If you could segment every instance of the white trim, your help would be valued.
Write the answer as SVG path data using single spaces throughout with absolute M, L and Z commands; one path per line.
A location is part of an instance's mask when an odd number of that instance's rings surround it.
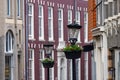
M 88 13 L 86 12 L 84 12 L 84 42 L 88 42 Z
M 29 2 L 28 7 L 31 6 L 32 8 L 32 13 L 30 15 L 28 12 L 28 18 L 29 16 L 32 17 L 31 23 L 31 27 L 32 31 L 31 29 L 31 35 L 29 35 L 29 39 L 34 39 L 34 6 L 31 2 L 30 4 Z M 29 27 L 29 22 L 28 25 Z M 28 9 L 28 11 L 29 11 L 29 10 Z
M 48 11 L 48 23 L 49 23 L 49 19 L 51 23 L 50 24 L 48 24 L 48 39 L 49 39 L 49 41 L 53 41 L 54 35 L 53 35 L 54 32 L 53 32 L 53 8 L 52 7 L 48 7 L 48 10 L 50 10 L 50 11 Z M 50 12 L 50 15 L 49 15 L 49 12 Z M 50 25 L 51 24 L 51 25 Z
M 41 22 L 39 22 L 39 25 L 41 23 L 41 32 L 40 29 L 40 25 L 39 28 L 39 40 L 44 40 L 44 16 L 43 11 L 43 7 L 44 6 L 40 5 L 39 4 L 38 17 L 39 21 L 41 18 Z M 41 12 L 41 16 L 39 13 L 39 12 Z M 40 9 L 41 7 L 41 11 L 39 11 Z M 41 37 L 40 35 L 41 33 Z
M 29 67 L 31 67 L 32 73 L 31 75 L 33 76 L 28 76 L 28 78 L 32 78 L 32 80 L 35 80 L 35 75 L 34 72 L 35 72 L 34 68 L 35 70 L 34 65 L 34 49 L 29 49 L 29 61 L 30 61 L 32 65 L 28 67 L 30 69 Z M 28 71 L 28 73 L 29 73 L 29 72 Z
M 40 71 L 42 68 L 42 76 L 39 77 L 42 77 L 42 80 L 45 80 L 45 70 L 42 63 L 41 64 L 41 60 L 44 59 L 44 54 L 45 56 L 44 51 L 45 50 L 40 49 L 40 57 L 39 61 L 41 66 L 42 67 L 38 69 L 41 69 L 39 71 L 41 75 L 41 71 Z M 41 80 L 41 78 L 39 79 Z M 41 59 L 41 58 L 42 58 L 43 59 Z
M 80 21 L 81 15 L 80 11 L 76 11 L 76 23 L 80 25 Z M 79 31 L 78 38 L 78 42 L 81 42 L 81 38 L 80 29 Z
M 61 21 L 61 26 L 60 27 L 61 27 L 59 32 L 59 25 L 58 25 L 58 35 L 60 35 L 60 37 L 59 37 L 59 41 L 63 41 L 63 9 L 60 9 L 60 8 L 58 9 L 58 24 L 59 24 L 59 21 Z M 60 18 L 59 18 L 59 14 L 61 14 Z M 60 10 L 60 13 L 59 13 Z M 61 33 L 59 34 L 59 33 Z

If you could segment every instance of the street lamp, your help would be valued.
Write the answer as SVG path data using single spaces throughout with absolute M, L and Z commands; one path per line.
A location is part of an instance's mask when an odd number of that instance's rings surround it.
M 79 29 L 83 26 L 81 26 L 74 21 L 72 24 L 67 25 L 68 29 L 68 31 L 69 37 L 68 35 L 70 43 L 73 45 L 75 45 L 76 41 L 77 43 L 77 38 L 79 33 Z
M 47 57 L 49 61 L 52 53 L 53 48 L 53 44 L 45 44 L 43 45 L 45 52 L 46 57 L 47 55 Z M 42 65 L 46 68 L 47 68 L 47 72 L 48 76 L 47 75 L 47 80 L 49 80 L 49 68 L 52 68 L 54 64 L 54 62 L 48 63 L 48 66 L 46 66 Z
M 75 45 L 76 44 L 79 32 L 79 29 L 83 26 L 81 26 L 74 21 L 72 24 L 67 25 L 68 29 L 68 34 L 69 34 L 68 38 L 69 36 L 69 40 L 71 44 L 71 45 Z M 72 76 L 73 79 L 71 80 L 76 80 L 76 70 L 75 72 L 76 68 L 75 63 L 75 58 L 73 58 L 72 61 L 72 71 L 73 69 L 72 73 L 73 77 Z
M 51 56 L 53 48 L 53 44 L 47 43 L 49 44 L 45 44 L 43 45 L 45 52 L 45 53 L 48 59 L 50 56 Z

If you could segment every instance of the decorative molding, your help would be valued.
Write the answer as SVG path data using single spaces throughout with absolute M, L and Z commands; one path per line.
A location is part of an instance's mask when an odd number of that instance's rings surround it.
M 58 8 L 64 8 L 64 4 L 58 4 L 60 3 L 57 4 Z
M 55 3 L 47 1 L 47 6 L 55 7 L 54 6 Z

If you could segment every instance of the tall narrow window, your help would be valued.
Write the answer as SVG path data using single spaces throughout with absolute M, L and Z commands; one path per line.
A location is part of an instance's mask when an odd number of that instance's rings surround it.
M 84 79 L 84 80 L 88 80 L 88 52 L 85 52 L 84 56 L 85 68 L 84 66 L 85 73 L 84 76 L 85 74 Z
M 80 59 L 76 59 L 76 80 L 80 80 Z
M 68 24 L 71 24 L 72 22 L 72 10 L 68 10 Z
M 69 78 L 69 80 L 72 80 L 72 76 L 73 78 L 72 73 L 72 60 L 70 58 L 68 61 L 68 67 L 69 65 L 68 69 L 69 71 L 68 70 L 69 74 L 68 72 Z
M 49 80 L 54 80 L 54 66 L 53 68 L 49 68 Z M 52 50 L 52 53 L 51 58 L 54 59 L 54 52 Z
M 88 13 L 86 12 L 84 12 L 84 42 L 88 42 Z
M 40 40 L 44 40 L 44 23 L 43 10 L 43 6 L 39 5 L 39 17 L 38 15 L 39 21 L 39 38 Z
M 21 0 L 17 0 L 17 17 L 18 15 L 20 18 L 21 13 L 20 15 L 21 11 Z
M 12 80 L 13 78 L 13 68 L 12 70 L 13 66 L 12 68 L 13 64 L 12 66 L 13 61 L 12 63 L 12 57 L 10 56 L 5 56 L 5 80 Z
M 48 7 L 48 32 L 49 40 L 53 40 L 53 8 L 52 7 Z
M 29 2 L 28 9 L 28 25 L 29 35 L 29 39 L 33 39 L 34 37 L 34 22 L 33 18 L 34 20 L 33 15 L 33 4 L 30 4 Z
M 60 62 L 60 80 L 65 80 L 65 71 L 64 73 L 65 69 L 64 64 L 65 63 L 64 59 L 61 59 Z
M 44 71 L 45 73 L 43 65 L 41 62 L 40 60 L 40 63 L 40 71 L 39 69 L 40 75 L 40 80 L 45 80 L 45 78 Z M 44 51 L 42 50 L 40 50 L 40 59 L 41 60 L 45 59 L 44 58 Z
M 119 53 L 119 58 L 118 67 L 118 71 L 117 76 L 118 74 L 118 79 L 116 80 L 120 80 L 120 51 Z
M 80 12 L 78 11 L 76 11 L 76 23 L 80 25 Z M 77 38 L 78 42 L 81 42 L 80 36 L 80 32 L 79 30 L 78 39 Z
M 11 0 L 7 0 L 7 16 L 10 16 L 11 14 Z
M 22 35 L 21 30 L 19 30 L 19 42 L 21 45 L 21 38 L 22 36 L 21 37 L 21 33 Z
M 58 9 L 58 31 L 59 41 L 63 41 L 63 9 Z
M 118 6 L 117 5 L 118 1 L 117 0 L 113 0 L 113 7 L 114 15 L 117 15 L 118 14 L 118 10 L 117 12 L 118 9 Z
M 11 31 L 8 31 L 6 34 L 6 52 L 13 52 L 13 41 L 14 43 L 13 39 L 13 35 Z
M 29 49 L 29 52 L 28 56 L 29 54 L 29 59 L 28 72 L 29 73 L 28 80 L 34 80 L 34 50 L 33 49 Z

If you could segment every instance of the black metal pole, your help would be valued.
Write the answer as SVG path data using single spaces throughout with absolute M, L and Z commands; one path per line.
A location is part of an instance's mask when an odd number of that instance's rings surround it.
M 48 76 L 47 75 L 48 79 L 49 80 L 49 68 L 47 68 Z
M 72 76 L 73 79 L 71 80 L 76 80 L 76 68 L 75 63 L 75 59 L 72 59 L 72 70 L 73 78 Z

